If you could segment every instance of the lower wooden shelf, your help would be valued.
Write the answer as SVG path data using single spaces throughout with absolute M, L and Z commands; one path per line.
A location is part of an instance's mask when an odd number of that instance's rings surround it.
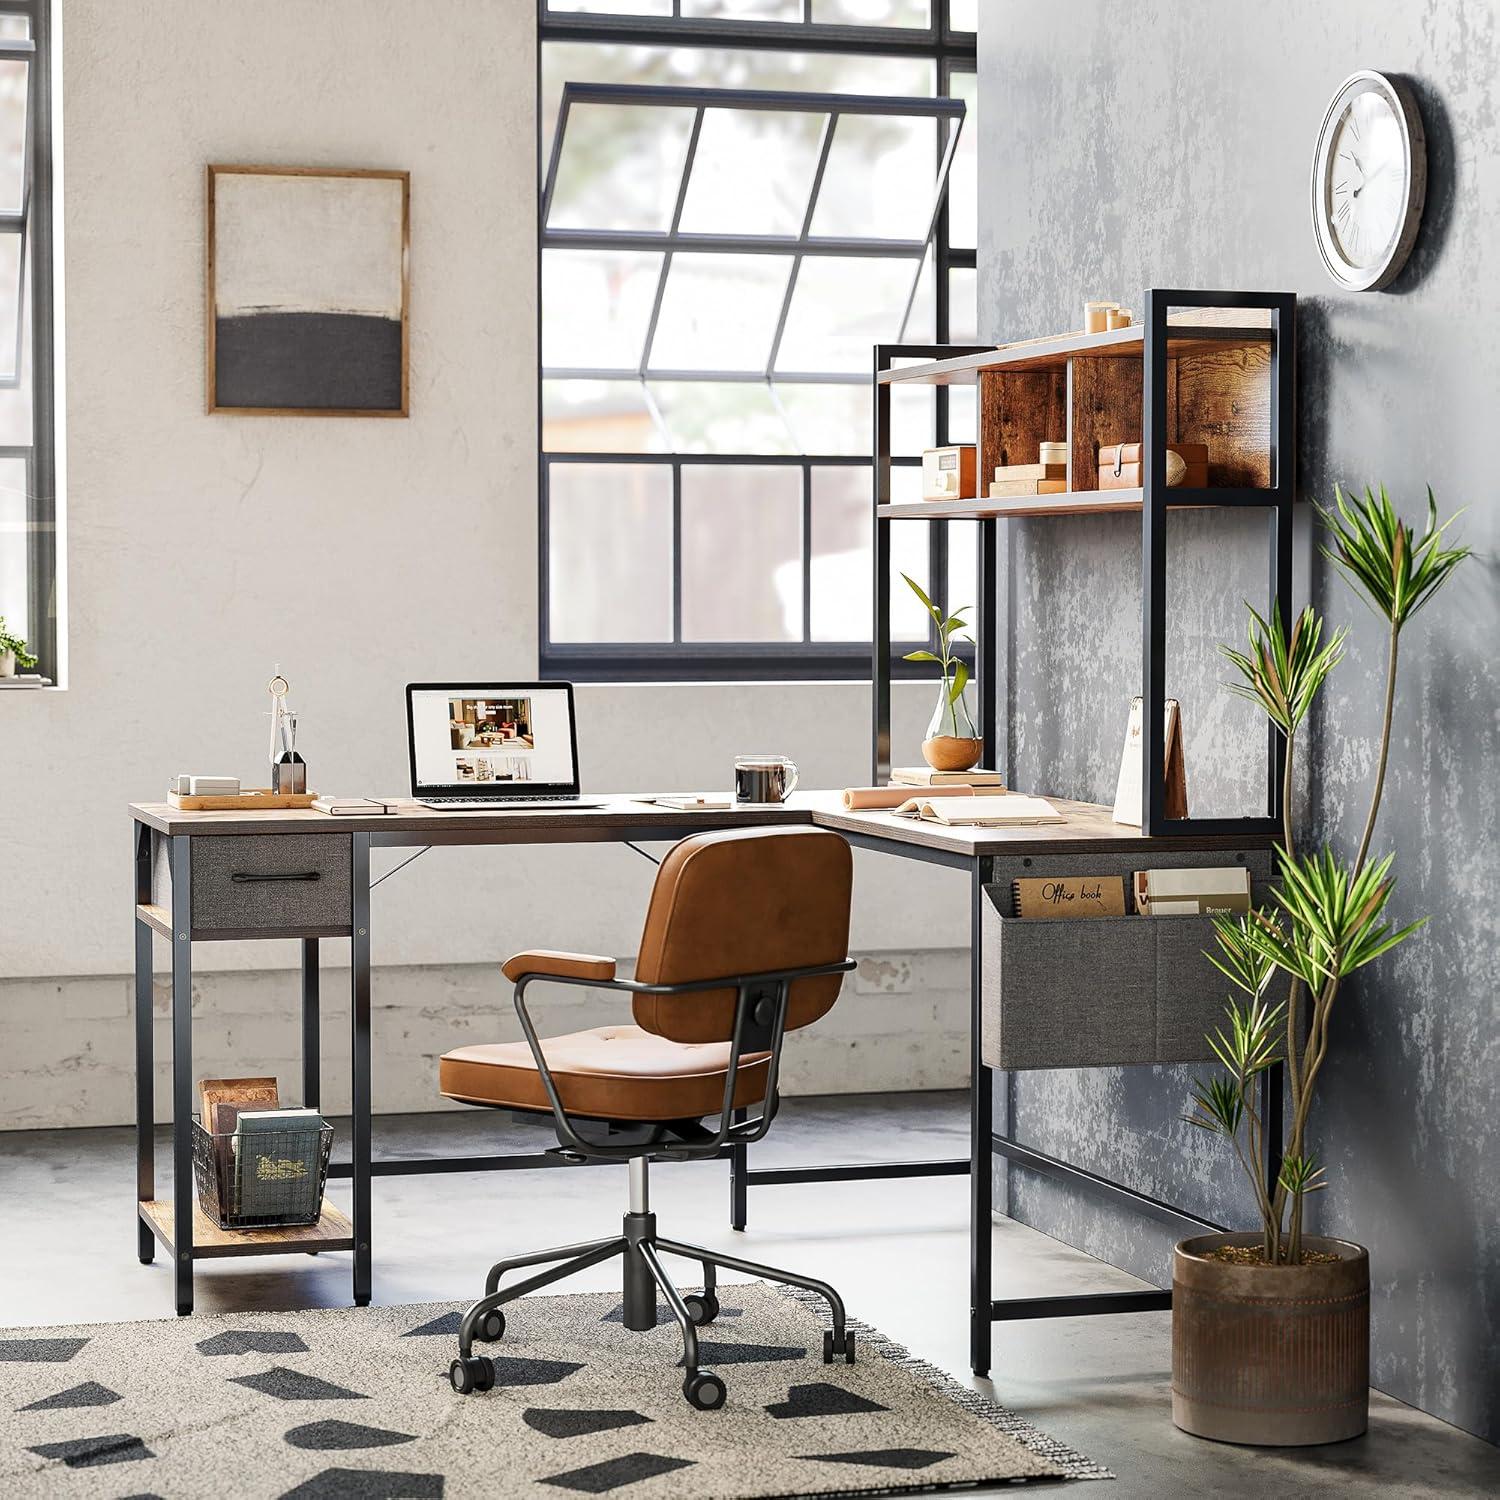
M 194 1205 L 193 1254 L 195 1259 L 237 1256 L 282 1254 L 354 1249 L 353 1226 L 340 1210 L 325 1201 L 322 1215 L 316 1224 L 307 1226 L 253 1229 L 223 1229 L 205 1215 L 200 1206 Z M 162 1200 L 145 1200 L 138 1203 L 139 1214 L 167 1250 L 172 1251 L 173 1204 Z

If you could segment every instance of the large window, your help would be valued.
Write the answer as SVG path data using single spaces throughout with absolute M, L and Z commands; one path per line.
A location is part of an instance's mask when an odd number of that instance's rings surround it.
M 927 0 L 552 0 L 541 7 L 542 313 L 542 667 L 577 678 L 859 675 L 867 670 L 871 621 L 871 347 L 878 342 L 926 344 L 973 337 L 975 292 L 974 34 L 973 5 Z M 931 389 L 900 393 L 896 494 L 915 492 L 919 451 L 941 434 L 957 440 L 973 430 L 972 406 Z M 941 597 L 953 566 L 973 577 L 973 552 L 952 527 L 897 525 L 897 564 Z M 899 582 L 891 603 L 896 636 L 923 639 L 924 615 Z
M 52 348 L 52 229 L 49 20 L 48 0 L 0 0 L 0 612 L 12 634 L 24 637 L 39 660 L 34 671 L 51 680 L 57 677 L 57 571 Z

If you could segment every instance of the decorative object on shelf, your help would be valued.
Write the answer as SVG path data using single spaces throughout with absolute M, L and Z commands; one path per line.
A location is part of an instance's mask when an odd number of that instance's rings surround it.
M 1143 803 L 1144 727 L 1143 698 L 1132 698 L 1113 811 L 1113 822 L 1138 827 L 1142 825 Z M 1188 806 L 1180 707 L 1177 700 L 1168 698 L 1164 706 L 1165 817 L 1184 818 L 1188 816 Z
M 295 748 L 297 717 L 288 707 L 289 682 L 280 674 L 279 667 L 267 687 L 272 698 L 270 756 L 272 791 L 279 794 L 305 794 L 307 790 L 306 764 Z
M 922 499 L 938 501 L 974 498 L 977 494 L 977 451 L 975 445 L 952 445 L 924 450 L 922 461 Z
M 290 793 L 278 793 L 269 788 L 243 788 L 236 794 L 191 795 L 168 788 L 167 803 L 180 811 L 282 811 L 309 808 L 317 798 L 313 792 Z
M 1038 446 L 1038 462 L 1045 464 L 1056 464 L 1067 465 L 1069 455 L 1067 441 L 1053 440 L 1042 440 Z
M 904 660 L 939 663 L 941 670 L 938 701 L 922 745 L 923 758 L 937 771 L 965 771 L 977 765 L 983 754 L 984 739 L 975 726 L 966 693 L 970 678 L 969 668 L 953 650 L 955 640 L 970 640 L 963 615 L 967 605 L 944 617 L 925 592 L 908 574 L 901 575 L 931 617 L 941 654 L 922 649 L 907 653 Z
M 1384 289 L 1398 275 L 1415 245 L 1425 204 L 1427 181 L 1425 133 L 1415 95 L 1405 80 L 1365 69 L 1346 78 L 1335 93 L 1318 132 L 1311 174 L 1311 213 L 1318 249 L 1330 276 L 1348 291 Z
M 1132 888 L 1136 913 L 1145 916 L 1197 916 L 1220 912 L 1244 913 L 1250 911 L 1252 890 L 1249 870 L 1242 865 L 1210 868 L 1149 869 L 1133 872 Z
M 735 802 L 743 804 L 778 804 L 783 802 L 794 792 L 798 778 L 798 768 L 788 757 L 777 755 L 737 755 L 734 762 Z
M 1118 329 L 1132 326 L 1132 315 L 1131 310 L 1115 307 L 1108 310 L 1107 317 L 1107 329 L 1112 331 Z
M 1081 876 L 1015 879 L 1011 884 L 1015 913 L 1018 918 L 1048 920 L 1126 915 L 1123 877 L 1116 876 Z
M 268 415 L 406 416 L 408 411 L 408 308 L 409 176 L 400 171 L 259 166 L 210 166 L 207 170 L 207 411 Z
M 1278 610 L 1263 618 L 1252 609 L 1248 651 L 1220 647 L 1242 679 L 1233 690 L 1262 708 L 1285 742 L 1281 844 L 1271 904 L 1238 916 L 1216 916 L 1216 965 L 1238 991 L 1226 1004 L 1227 1022 L 1209 1040 L 1226 1073 L 1196 1082 L 1188 1122 L 1228 1140 L 1249 1178 L 1262 1223 L 1258 1232 L 1201 1236 L 1178 1243 L 1173 1258 L 1173 1421 L 1189 1433 L 1225 1441 L 1283 1446 L 1339 1441 L 1364 1432 L 1368 1415 L 1369 1262 L 1365 1250 L 1349 1242 L 1304 1234 L 1304 1200 L 1327 1186 L 1323 1168 L 1308 1152 L 1306 1135 L 1315 1089 L 1330 1046 L 1330 1018 L 1346 977 L 1412 936 L 1426 918 L 1396 928 L 1387 918 L 1394 854 L 1370 857 L 1394 723 L 1394 694 L 1401 633 L 1470 552 L 1465 546 L 1447 546 L 1430 489 L 1425 531 L 1401 521 L 1383 489 L 1359 501 L 1336 490 L 1333 508 L 1317 507 L 1327 538 L 1322 552 L 1388 627 L 1383 717 L 1368 813 L 1352 860 L 1330 848 L 1298 849 L 1292 832 L 1295 756 L 1300 726 L 1344 652 L 1344 629 L 1323 641 L 1324 621 L 1310 605 L 1286 632 Z M 1269 1122 L 1256 1102 L 1261 1082 L 1284 1061 L 1292 1116 L 1273 1169 L 1266 1165 L 1263 1136 L 1281 1130 L 1279 1107 Z
M 1083 330 L 1087 335 L 1107 331 L 1109 325 L 1108 320 L 1111 310 L 1118 310 L 1118 303 L 1107 301 L 1085 301 L 1084 306 L 1084 325 Z
M 14 678 L 18 666 L 29 669 L 37 664 L 37 657 L 29 652 L 24 639 L 16 635 L 7 628 L 4 615 L 0 615 L 0 678 Z
M 1137 488 L 1143 486 L 1142 446 L 1139 442 L 1101 445 L 1098 455 L 1099 485 L 1100 489 Z M 1166 446 L 1166 477 L 1168 487 L 1205 488 L 1208 483 L 1208 449 L 1205 443 L 1174 442 Z
M 940 770 L 925 765 L 922 767 L 895 767 L 890 774 L 891 786 L 908 786 L 926 788 L 948 785 L 958 785 L 971 788 L 985 787 L 994 790 L 1005 791 L 1004 779 L 998 771 L 979 768 L 967 768 L 961 771 Z
M 1067 487 L 1067 464 L 1066 457 L 1056 460 L 1045 459 L 1035 464 L 1000 465 L 995 468 L 994 477 L 988 488 L 989 498 L 996 498 L 1065 492 Z

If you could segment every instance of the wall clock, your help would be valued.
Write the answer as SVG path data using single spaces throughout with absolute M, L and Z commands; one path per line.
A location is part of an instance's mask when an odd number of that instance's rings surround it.
M 1414 95 L 1403 81 L 1369 70 L 1354 73 L 1341 84 L 1327 110 L 1317 140 L 1311 179 L 1311 210 L 1318 247 L 1328 271 L 1341 286 L 1354 291 L 1377 290 L 1389 284 L 1400 271 L 1415 244 L 1425 201 L 1427 173 L 1424 130 Z

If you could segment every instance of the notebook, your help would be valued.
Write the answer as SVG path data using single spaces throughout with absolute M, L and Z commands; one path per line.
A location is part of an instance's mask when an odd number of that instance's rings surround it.
M 913 798 L 893 810 L 895 816 L 936 822 L 949 826 L 1014 827 L 1065 823 L 1065 819 L 1047 799 L 1011 793 L 1004 795 L 932 798 Z

